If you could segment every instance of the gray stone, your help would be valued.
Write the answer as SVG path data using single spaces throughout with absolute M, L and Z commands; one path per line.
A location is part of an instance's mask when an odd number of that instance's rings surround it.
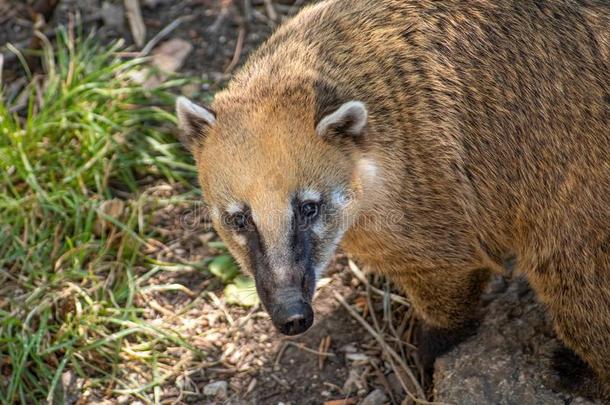
M 385 403 L 387 399 L 386 395 L 383 391 L 379 389 L 376 389 L 369 393 L 366 397 L 361 403 L 361 405 L 381 405 Z
M 104 23 L 107 27 L 121 31 L 124 27 L 125 17 L 124 10 L 122 6 L 105 1 L 102 5 L 101 13 Z
M 557 392 L 553 388 L 557 383 L 557 378 L 550 365 L 552 353 L 560 344 L 544 311 L 525 281 L 517 279 L 503 292 L 497 292 L 495 299 L 488 304 L 485 317 L 476 335 L 463 343 L 447 354 L 437 359 L 435 366 L 434 381 L 434 391 L 435 401 L 462 405 L 477 404 L 517 405 L 528 404 L 571 404 L 588 405 L 599 404 L 562 392 Z
M 216 381 L 205 385 L 203 391 L 204 395 L 218 398 L 222 399 L 227 398 L 228 392 L 228 383 L 225 381 Z

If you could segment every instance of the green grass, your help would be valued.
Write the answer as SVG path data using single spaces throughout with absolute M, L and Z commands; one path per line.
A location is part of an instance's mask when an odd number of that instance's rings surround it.
M 139 289 L 150 275 L 169 265 L 155 262 L 141 254 L 141 247 L 151 232 L 142 219 L 142 203 L 137 197 L 137 189 L 147 178 L 188 184 L 194 176 L 194 169 L 182 148 L 171 135 L 175 127 L 172 90 L 184 82 L 170 79 L 157 88 L 145 89 L 134 78 L 145 69 L 145 60 L 116 57 L 120 45 L 101 47 L 93 39 L 75 40 L 61 29 L 52 50 L 49 44 L 42 55 L 44 74 L 29 78 L 29 85 L 15 98 L 7 94 L 7 82 L 0 90 L 0 403 L 62 403 L 60 381 L 66 370 L 87 379 L 88 389 L 100 388 L 139 396 L 148 402 L 156 395 L 155 386 L 166 378 L 159 368 L 159 347 L 176 346 L 188 349 L 195 356 L 201 355 L 176 333 L 156 327 L 142 320 L 142 309 L 133 303 Z M 122 378 L 121 361 L 127 347 L 130 357 L 156 377 L 143 384 Z M 118 197 L 125 199 L 119 215 L 102 210 L 103 203 Z

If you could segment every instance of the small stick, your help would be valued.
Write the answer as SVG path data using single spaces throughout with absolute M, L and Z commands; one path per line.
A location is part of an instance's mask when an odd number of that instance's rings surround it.
M 236 67 L 239 62 L 241 55 L 246 34 L 246 28 L 242 26 L 239 30 L 236 46 L 234 53 L 233 58 L 229 65 L 225 70 L 225 73 L 229 73 Z
M 211 33 L 215 33 L 217 32 L 224 21 L 229 14 L 229 6 L 231 3 L 231 1 L 223 1 L 222 4 L 221 9 L 219 13 L 214 21 L 206 30 L 206 32 Z
M 183 22 L 193 19 L 193 16 L 182 16 L 177 18 L 156 34 L 142 49 L 139 56 L 147 56 L 152 50 L 162 39 L 168 35 L 173 31 Z
M 350 270 L 356 277 L 361 282 L 366 285 L 370 285 L 364 274 L 352 260 L 349 260 L 348 267 Z M 410 303 L 403 297 L 399 295 L 391 293 L 389 296 L 392 301 L 399 303 L 405 306 L 410 307 Z M 382 297 L 386 295 L 386 292 L 371 285 L 369 289 Z
M 380 345 L 384 351 L 404 369 L 411 380 L 417 391 L 417 395 L 421 398 L 425 398 L 425 394 L 417 379 L 401 357 L 390 347 L 387 344 L 384 340 L 367 321 L 363 318 L 347 303 L 343 297 L 333 290 L 335 298 L 350 314 L 353 318 L 357 320 Z M 405 391 L 415 400 L 417 399 L 407 390 Z
M 246 21 L 246 22 L 250 22 L 252 19 L 252 12 L 253 8 L 252 5 L 251 0 L 243 0 L 243 14 Z
M 127 14 L 127 18 L 129 22 L 130 28 L 134 41 L 138 47 L 143 47 L 146 34 L 146 27 L 143 21 L 140 5 L 138 0 L 124 0 L 124 6 Z
M 331 343 L 331 339 L 330 335 L 327 335 L 327 336 L 321 339 L 319 347 L 319 352 L 323 353 L 327 353 Z M 320 355 L 318 359 L 319 370 L 323 370 L 324 362 L 327 356 Z
M 278 15 L 274 8 L 274 7 L 271 0 L 264 0 L 265 8 L 266 6 L 266 11 L 270 19 L 275 22 L 278 21 Z
M 309 348 L 302 344 L 300 344 L 290 341 L 285 341 L 276 358 L 275 362 L 275 366 L 279 366 L 279 364 L 284 353 L 288 346 L 292 346 L 303 351 L 320 356 L 330 357 L 334 357 L 335 355 L 334 353 L 324 352 L 314 350 Z
M 275 376 L 275 374 L 271 373 L 270 375 L 272 379 L 273 379 L 277 382 L 284 387 L 288 389 L 290 388 L 290 385 L 286 382 L 280 379 L 279 377 Z

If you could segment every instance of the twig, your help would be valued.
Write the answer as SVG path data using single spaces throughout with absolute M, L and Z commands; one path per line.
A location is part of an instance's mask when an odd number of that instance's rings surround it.
M 274 7 L 271 0 L 264 0 L 266 11 L 269 17 L 272 21 L 277 22 L 278 20 L 278 15 L 274 8 Z
M 124 5 L 129 23 L 131 32 L 133 37 L 134 41 L 138 47 L 143 47 L 146 34 L 146 27 L 143 21 L 140 5 L 138 0 L 124 0 Z
M 226 18 L 229 14 L 229 7 L 232 3 L 232 1 L 224 0 L 221 5 L 221 9 L 213 23 L 206 29 L 206 32 L 211 33 L 216 33 Z
M 251 0 L 242 0 L 243 2 L 243 15 L 246 21 L 246 22 L 250 22 L 252 18 L 252 12 L 253 8 L 252 5 Z
M 236 67 L 239 62 L 241 55 L 246 34 L 246 29 L 243 25 L 239 30 L 236 46 L 234 53 L 233 58 L 229 65 L 225 70 L 225 73 L 229 73 Z
M 319 347 L 319 352 L 322 353 L 327 353 L 331 343 L 331 336 L 329 335 L 321 339 Z M 319 370 L 323 370 L 324 362 L 327 356 L 321 355 L 320 355 L 318 359 Z
M 270 375 L 272 379 L 273 379 L 285 388 L 289 389 L 290 387 L 290 385 L 286 382 L 280 379 L 279 377 L 275 376 L 275 374 L 271 373 Z
M 225 318 L 228 322 L 230 327 L 232 327 L 234 323 L 234 321 L 223 302 L 212 292 L 211 291 L 206 293 L 207 296 L 211 298 L 212 302 L 216 307 L 222 311 Z
M 335 291 L 332 292 L 336 300 L 349 312 L 351 316 L 359 322 L 367 331 L 378 342 L 382 349 L 387 354 L 403 368 L 415 387 L 419 398 L 425 399 L 425 394 L 417 379 L 401 357 L 392 349 L 370 324 L 355 311 L 345 300 L 342 296 Z M 405 387 L 405 391 L 416 401 L 419 400 Z
M 177 18 L 156 34 L 142 49 L 139 56 L 147 56 L 152 50 L 162 39 L 168 35 L 173 31 L 183 22 L 193 19 L 193 16 L 182 16 Z
M 279 364 L 287 347 L 292 346 L 303 351 L 320 356 L 329 357 L 334 357 L 335 355 L 334 353 L 324 352 L 314 350 L 307 347 L 305 345 L 290 341 L 285 341 L 276 358 L 275 362 L 275 366 L 279 366 Z
M 383 297 L 386 295 L 386 292 L 382 290 L 371 285 L 370 284 L 364 274 L 352 260 L 348 260 L 348 266 L 349 270 L 354 274 L 359 281 L 366 285 L 370 285 L 370 290 Z M 389 298 L 393 301 L 408 307 L 410 307 L 410 303 L 403 297 L 399 295 L 390 293 Z

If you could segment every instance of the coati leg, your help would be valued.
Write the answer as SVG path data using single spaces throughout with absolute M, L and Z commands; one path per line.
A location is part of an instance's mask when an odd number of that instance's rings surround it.
M 529 276 L 531 284 L 542 302 L 546 305 L 559 337 L 568 347 L 555 352 L 552 365 L 559 374 L 561 387 L 591 398 L 600 398 L 610 401 L 610 253 L 607 246 L 587 254 L 586 249 L 580 249 L 572 256 L 565 254 L 550 261 L 541 266 Z
M 490 270 L 484 268 L 480 269 L 468 270 L 452 268 L 439 269 L 411 272 L 398 278 L 397 282 L 405 289 L 413 305 L 421 320 L 417 331 L 418 353 L 421 364 L 426 370 L 431 371 L 436 357 L 448 351 L 457 344 L 476 333 L 479 318 L 478 313 L 479 302 L 482 292 L 490 277 Z

